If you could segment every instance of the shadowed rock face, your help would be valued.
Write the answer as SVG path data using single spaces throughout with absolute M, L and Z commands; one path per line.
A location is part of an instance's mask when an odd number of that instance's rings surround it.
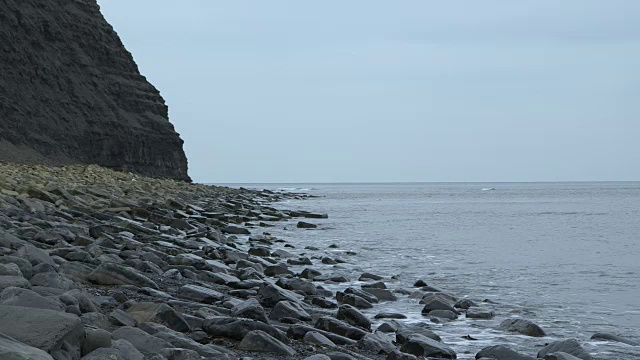
M 129 171 L 148 176 L 189 180 L 187 173 L 187 160 L 182 147 L 183 142 L 168 120 L 168 109 L 158 90 L 141 75 L 131 55 L 125 48 L 113 28 L 105 21 L 95 0 L 2 0 L 0 4 L 0 109 L 0 161 L 55 164 L 92 163 L 113 169 Z

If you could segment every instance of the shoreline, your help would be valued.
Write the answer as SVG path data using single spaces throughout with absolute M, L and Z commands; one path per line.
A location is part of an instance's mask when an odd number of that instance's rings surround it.
M 442 358 L 472 358 L 477 354 L 457 354 L 428 326 L 430 321 L 455 321 L 459 317 L 493 318 L 490 304 L 473 304 L 422 283 L 389 290 L 385 282 L 393 283 L 388 274 L 357 274 L 361 288 L 343 286 L 355 274 L 316 273 L 318 267 L 338 266 L 343 259 L 330 257 L 320 248 L 297 249 L 295 241 L 268 235 L 271 224 L 293 223 L 302 228 L 313 228 L 316 220 L 327 215 L 278 209 L 271 204 L 290 198 L 303 200 L 307 195 L 220 187 L 146 178 L 90 166 L 55 167 L 0 164 L 0 229 L 1 269 L 0 332 L 13 339 L 0 339 L 26 353 L 38 355 L 32 359 L 50 359 L 33 348 L 40 348 L 58 359 L 78 359 L 82 356 L 112 355 L 128 359 L 140 358 L 138 352 L 160 359 L 234 358 L 249 357 L 260 359 L 283 358 L 300 359 L 319 354 L 312 359 L 411 359 L 428 354 Z M 386 314 L 386 333 L 371 327 L 380 321 L 365 315 L 380 302 L 393 301 L 399 297 L 421 298 L 426 326 L 407 326 L 393 320 L 405 314 Z M 571 342 L 550 347 L 554 351 L 564 350 L 586 360 L 591 358 Z M 539 329 L 528 323 L 506 324 L 513 331 L 540 335 Z M 35 339 L 31 333 L 35 326 L 65 325 Z M 511 350 L 493 347 L 481 354 L 501 360 Z M 281 355 L 256 350 L 272 349 Z M 17 322 L 31 325 L 14 327 Z M 542 349 L 531 349 L 532 355 Z

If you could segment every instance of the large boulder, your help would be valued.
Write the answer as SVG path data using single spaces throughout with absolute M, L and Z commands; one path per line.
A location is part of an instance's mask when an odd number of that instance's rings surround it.
M 226 296 L 218 291 L 202 286 L 194 285 L 185 285 L 180 287 L 178 291 L 178 295 L 182 298 L 198 302 L 207 304 L 211 304 L 221 300 Z
M 126 340 L 132 344 L 137 350 L 144 354 L 152 354 L 157 353 L 161 350 L 167 348 L 173 348 L 173 345 L 165 340 L 153 336 L 138 328 L 135 328 L 126 326 L 116 329 L 112 334 L 112 340 Z
M 389 354 L 397 350 L 397 349 L 393 342 L 393 339 L 390 335 L 379 332 L 381 333 L 370 334 L 366 334 L 358 343 L 359 346 L 364 349 L 371 352 Z
M 274 327 L 261 322 L 249 319 L 226 317 L 212 317 L 205 320 L 202 326 L 203 330 L 213 337 L 224 337 L 239 341 L 243 339 L 246 335 L 248 333 L 255 330 L 260 330 L 274 337 L 283 342 L 287 343 L 288 341 L 286 334 Z
M 357 327 L 352 326 L 344 322 L 331 317 L 324 316 L 319 318 L 314 325 L 315 328 L 336 334 L 345 337 L 355 340 L 359 340 L 363 338 L 367 332 Z
M 269 319 L 274 320 L 280 320 L 283 318 L 292 318 L 304 321 L 311 321 L 311 316 L 297 303 L 284 300 L 277 303 L 269 315 Z
M 2 291 L 0 295 L 0 304 L 5 305 L 12 305 L 32 308 L 47 309 L 57 311 L 65 311 L 65 306 L 60 302 L 51 298 L 44 297 L 31 290 L 14 287 L 9 287 Z
M 25 344 L 5 335 L 0 333 L 0 359 L 13 360 L 54 360 L 49 354 L 42 350 Z
M 94 271 L 89 274 L 88 279 L 90 282 L 100 285 L 133 285 L 141 287 L 149 287 L 154 289 L 158 289 L 158 285 L 153 281 L 135 269 L 125 266 L 113 263 L 101 263 Z
M 544 358 L 546 355 L 558 352 L 561 352 L 569 354 L 583 360 L 593 360 L 593 358 L 580 344 L 576 339 L 567 339 L 569 340 L 559 341 L 553 342 L 547 345 L 540 350 L 537 355 L 538 358 Z
M 591 336 L 591 340 L 607 341 L 623 343 L 628 345 L 635 346 L 640 346 L 640 343 L 623 337 L 611 334 L 605 333 L 595 333 L 595 334 Z
M 231 310 L 231 315 L 235 317 L 245 318 L 249 319 L 253 319 L 268 324 L 269 322 L 264 309 L 257 300 L 252 298 L 235 306 Z
M 296 355 L 296 351 L 285 344 L 266 333 L 260 330 L 253 330 L 245 335 L 241 342 L 238 345 L 238 349 L 247 351 L 264 352 L 274 353 L 291 356 Z
M 542 337 L 546 335 L 544 331 L 541 327 L 530 321 L 525 319 L 506 319 L 498 326 L 502 330 L 512 332 L 516 332 L 523 335 L 535 337 Z
M 170 306 L 164 303 L 159 303 L 143 302 L 134 304 L 127 309 L 127 313 L 137 320 L 138 323 L 153 322 L 164 325 L 171 329 L 181 332 L 190 332 L 190 326 L 184 318 Z
M 57 311 L 8 305 L 0 305 L 0 333 L 10 337 L 25 344 L 45 351 L 51 354 L 57 354 L 75 359 L 79 358 L 81 342 L 84 336 L 84 328 L 78 316 Z
M 444 344 L 422 335 L 415 334 L 410 336 L 402 346 L 400 350 L 402 352 L 411 354 L 416 356 L 440 358 L 449 359 L 457 359 L 455 351 Z
M 521 354 L 510 348 L 506 346 L 502 345 L 492 346 L 486 347 L 481 350 L 477 353 L 475 357 L 476 359 L 485 358 L 496 360 L 536 360 L 535 358 Z
M 30 282 L 21 276 L 3 275 L 0 278 L 0 292 L 7 288 L 12 287 L 24 288 L 28 289 L 32 288 Z
M 284 300 L 296 303 L 300 303 L 303 297 L 291 291 L 282 288 L 274 284 L 267 282 L 261 286 L 258 292 L 258 298 L 260 302 L 263 306 L 269 307 L 273 307 L 280 301 Z
M 344 304 L 338 310 L 336 318 L 340 320 L 343 320 L 350 324 L 364 329 L 371 332 L 371 321 L 363 314 L 359 310 L 354 307 L 350 305 Z

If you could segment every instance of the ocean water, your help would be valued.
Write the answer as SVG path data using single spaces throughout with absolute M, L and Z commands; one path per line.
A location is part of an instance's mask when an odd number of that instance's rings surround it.
M 320 197 L 304 200 L 291 200 L 275 205 L 282 208 L 328 213 L 329 219 L 309 220 L 320 225 L 318 230 L 302 230 L 288 224 L 280 224 L 268 231 L 296 245 L 298 253 L 303 254 L 305 246 L 317 246 L 328 254 L 349 261 L 339 266 L 320 265 L 321 271 L 342 271 L 352 275 L 354 286 L 360 271 L 367 271 L 386 276 L 397 275 L 397 280 L 385 280 L 390 288 L 410 288 L 417 278 L 454 295 L 479 301 L 489 299 L 497 304 L 483 304 L 497 313 L 494 320 L 460 319 L 450 323 L 429 325 L 463 358 L 471 359 L 476 352 L 487 345 L 506 344 L 534 357 L 541 345 L 557 339 L 577 338 L 593 354 L 603 359 L 640 359 L 640 348 L 622 344 L 588 340 L 594 332 L 609 332 L 640 342 L 640 183 L 615 183 L 472 183 L 251 185 L 246 187 L 303 192 Z M 548 337 L 536 338 L 507 334 L 495 329 L 501 321 L 511 317 L 522 317 L 534 321 L 546 330 Z M 405 322 L 431 323 L 419 313 L 423 305 L 403 295 L 399 301 L 384 303 L 367 312 L 371 315 L 384 311 L 402 312 L 410 317 Z M 333 290 L 344 289 L 345 284 L 325 286 Z M 339 244 L 339 249 L 327 249 L 330 244 Z M 473 341 L 463 339 L 466 334 L 479 340 Z M 346 255 L 351 250 L 357 255 Z

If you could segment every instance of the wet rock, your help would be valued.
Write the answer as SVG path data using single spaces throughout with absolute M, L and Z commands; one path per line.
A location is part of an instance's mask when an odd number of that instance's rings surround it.
M 369 273 L 364 273 L 359 277 L 359 281 L 366 281 L 371 280 L 376 281 L 383 280 L 383 278 L 384 277 Z
M 456 353 L 449 347 L 439 342 L 425 336 L 416 334 L 410 336 L 402 346 L 400 350 L 402 352 L 411 354 L 417 356 L 451 359 L 456 359 Z
M 262 352 L 274 353 L 292 356 L 296 354 L 296 351 L 280 341 L 271 336 L 265 332 L 260 330 L 254 330 L 247 333 L 238 345 L 238 349 L 247 351 Z
M 205 320 L 203 324 L 203 330 L 207 332 L 209 335 L 217 337 L 224 337 L 236 340 L 242 340 L 247 333 L 254 330 L 260 330 L 265 332 L 283 342 L 288 342 L 286 335 L 276 328 L 267 324 L 253 320 L 247 319 L 227 317 L 212 317 Z
M 134 304 L 127 309 L 127 313 L 137 320 L 138 323 L 153 322 L 164 325 L 171 329 L 181 332 L 190 332 L 190 327 L 185 319 L 169 305 L 162 303 L 157 303 L 143 302 Z
M 314 325 L 315 328 L 336 334 L 345 337 L 355 340 L 360 340 L 367 332 L 359 328 L 350 325 L 345 322 L 329 317 L 320 317 Z
M 299 275 L 299 277 L 309 279 L 314 279 L 314 278 L 322 275 L 323 274 L 319 271 L 311 268 L 305 268 Z
M 385 289 L 375 288 L 363 288 L 364 291 L 373 295 L 381 301 L 396 301 L 398 300 L 397 296 L 390 291 Z
M 344 297 L 344 294 L 353 294 L 358 296 L 366 300 L 371 303 L 377 303 L 380 301 L 377 297 L 370 293 L 356 288 L 350 287 L 346 289 L 345 288 L 344 293 L 338 292 L 336 294 L 336 299 L 340 302 L 343 295 Z
M 95 284 L 104 285 L 133 285 L 141 287 L 149 287 L 154 289 L 158 289 L 158 285 L 153 281 L 135 269 L 114 263 L 103 263 L 88 275 L 88 280 Z
M 395 333 L 400 328 L 396 325 L 388 322 L 383 322 L 376 330 L 376 332 L 393 333 Z
M 499 325 L 499 329 L 506 331 L 519 333 L 523 335 L 535 337 L 542 337 L 546 335 L 543 329 L 534 323 L 528 320 L 524 319 L 506 319 Z
M 627 344 L 633 346 L 640 346 L 640 343 L 630 340 L 620 336 L 612 335 L 614 334 L 602 333 L 596 333 L 590 337 L 593 340 L 607 341 L 616 342 Z
M 569 340 L 559 341 L 553 342 L 547 345 L 540 350 L 537 355 L 538 358 L 544 358 L 546 355 L 558 352 L 563 352 L 574 356 L 580 359 L 585 360 L 593 360 L 593 358 L 580 344 L 576 339 L 567 339 Z
M 336 318 L 339 320 L 343 320 L 352 325 L 359 327 L 368 331 L 371 331 L 371 321 L 363 314 L 358 310 L 352 306 L 346 304 L 341 306 L 338 310 Z
M 297 228 L 310 229 L 319 227 L 316 225 L 311 223 L 300 221 L 297 224 Z
M 284 300 L 289 301 L 295 303 L 300 303 L 303 297 L 288 290 L 283 289 L 275 284 L 269 283 L 264 283 L 260 288 L 258 292 L 258 298 L 260 302 L 263 306 L 269 307 L 273 307 L 279 302 Z
M 431 311 L 436 310 L 447 310 L 452 312 L 456 314 L 459 314 L 455 308 L 447 303 L 444 302 L 440 300 L 434 299 L 425 304 L 425 305 L 422 310 L 423 315 L 424 314 L 429 314 Z
M 53 358 L 46 352 L 37 348 L 27 345 L 12 338 L 0 333 L 0 359 L 17 360 L 53 360 Z
M 297 319 L 303 321 L 311 321 L 311 316 L 297 303 L 284 300 L 277 303 L 274 307 L 269 316 L 269 319 L 274 320 L 280 320 L 283 318 L 292 318 Z
M 194 285 L 186 285 L 179 288 L 178 292 L 178 296 L 182 298 L 202 303 L 208 304 L 212 304 L 223 299 L 225 295 L 215 290 L 206 287 Z
M 469 299 L 462 299 L 455 303 L 454 307 L 457 308 L 464 309 L 468 309 L 472 307 L 476 307 L 477 305 L 476 303 Z
M 332 360 L 329 356 L 322 354 L 316 354 L 311 356 L 310 356 L 303 359 L 304 360 Z
M 308 295 L 314 295 L 318 292 L 315 286 L 312 282 L 303 279 L 295 278 L 289 279 L 281 278 L 275 283 L 279 286 L 285 289 L 303 292 Z
M 244 235 L 250 235 L 251 233 L 248 229 L 241 227 L 230 225 L 221 229 L 222 232 L 227 234 Z
M 357 343 L 355 340 L 326 331 L 318 329 L 306 325 L 299 324 L 290 326 L 287 332 L 287 336 L 290 338 L 299 340 L 304 338 L 308 332 L 317 332 L 321 334 L 326 337 L 334 343 L 338 345 L 354 345 Z
M 406 319 L 407 317 L 406 315 L 398 313 L 380 313 L 374 316 L 375 319 L 388 319 L 386 318 L 393 319 Z
M 476 359 L 484 358 L 498 360 L 535 360 L 535 358 L 521 354 L 510 348 L 506 346 L 502 345 L 492 346 L 486 347 L 479 351 L 475 356 Z
M 268 266 L 265 268 L 264 273 L 265 275 L 274 277 L 278 276 L 289 275 L 294 275 L 293 271 L 291 271 L 285 263 L 279 263 L 279 264 Z
M 427 286 L 427 283 L 425 281 L 421 280 L 417 280 L 414 284 L 414 287 L 423 287 Z
M 351 294 L 345 294 L 341 297 L 340 301 L 341 303 L 350 305 L 360 309 L 366 309 L 373 308 L 373 305 L 369 302 L 363 298 L 357 295 Z
M 397 349 L 393 342 L 393 338 L 389 335 L 382 333 L 378 333 L 374 334 L 366 334 L 357 344 L 362 348 L 375 353 L 381 353 L 388 354 L 393 352 L 397 350 Z
M 324 298 L 318 297 L 313 297 L 311 301 L 312 301 L 312 304 L 325 309 L 333 309 L 338 307 L 338 304 Z
M 306 343 L 319 345 L 332 346 L 330 347 L 336 346 L 332 341 L 320 333 L 315 331 L 310 331 L 305 334 L 303 339 Z
M 466 311 L 466 315 L 465 313 L 466 318 L 481 319 L 492 319 L 495 315 L 494 311 L 480 308 L 470 308 Z
M 126 340 L 132 344 L 137 350 L 143 354 L 153 354 L 158 352 L 163 349 L 173 347 L 169 342 L 153 336 L 140 329 L 126 326 L 116 329 L 112 334 L 112 340 Z
M 432 318 L 436 318 L 450 320 L 455 320 L 458 318 L 457 314 L 449 310 L 441 310 L 437 309 L 439 310 L 433 310 L 426 314 L 428 316 Z M 424 312 L 423 315 L 425 315 Z
M 544 360 L 580 360 L 580 358 L 574 356 L 567 353 L 561 352 L 553 352 L 555 353 L 545 355 Z
M 268 324 L 269 322 L 264 309 L 256 299 L 251 299 L 235 306 L 231 310 L 231 315 L 235 317 L 245 318 L 252 319 Z
M 414 355 L 409 354 L 401 352 L 398 350 L 392 352 L 387 356 L 386 360 L 418 360 L 418 358 Z
M 398 329 L 396 333 L 396 340 L 398 344 L 404 344 L 412 336 L 417 334 L 422 336 L 427 337 L 439 342 L 442 340 L 439 335 L 428 329 L 416 326 L 411 326 Z
M 27 345 L 43 350 L 52 354 L 57 354 L 74 358 L 80 358 L 80 346 L 83 335 L 83 327 L 80 319 L 76 316 L 57 311 L 16 306 L 0 305 L 0 333 L 1 333 Z

